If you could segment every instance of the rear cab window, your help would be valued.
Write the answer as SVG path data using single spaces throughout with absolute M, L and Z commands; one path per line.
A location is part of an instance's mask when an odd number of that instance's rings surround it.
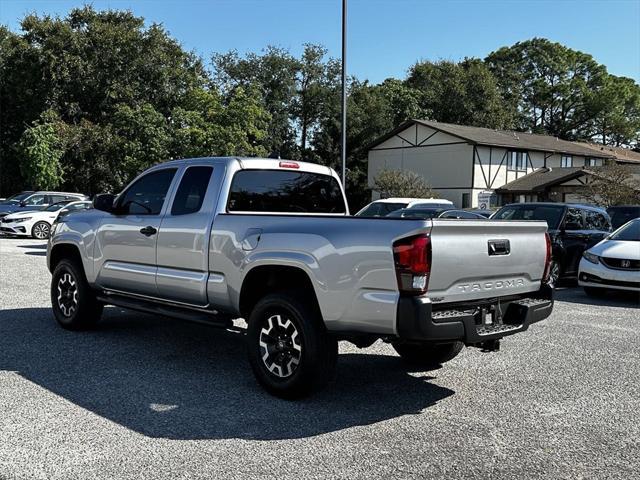
M 234 175 L 231 185 L 227 207 L 227 212 L 286 213 L 332 214 L 346 214 L 345 204 L 339 184 L 333 176 L 309 172 L 270 170 L 240 170 Z

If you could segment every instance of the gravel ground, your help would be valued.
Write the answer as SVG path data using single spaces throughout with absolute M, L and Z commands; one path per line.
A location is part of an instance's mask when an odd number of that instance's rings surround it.
M 507 339 L 498 354 L 469 349 L 437 371 L 423 372 L 407 370 L 389 346 L 380 342 L 363 351 L 343 342 L 336 381 L 327 390 L 308 400 L 292 403 L 270 397 L 256 385 L 247 364 L 241 335 L 109 307 L 97 331 L 70 333 L 55 326 L 49 307 L 49 274 L 45 265 L 45 243 L 36 241 L 0 238 L 0 479 L 169 478 L 574 478 L 639 479 L 640 461 L 640 310 L 634 297 L 615 295 L 594 302 L 576 288 L 560 290 L 553 316 L 522 334 Z

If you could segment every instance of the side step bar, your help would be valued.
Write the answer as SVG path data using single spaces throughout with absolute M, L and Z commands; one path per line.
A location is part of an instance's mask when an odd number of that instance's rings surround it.
M 204 324 L 217 328 L 221 328 L 237 332 L 244 332 L 243 328 L 234 327 L 233 318 L 220 312 L 215 313 L 205 310 L 193 309 L 166 304 L 149 300 L 111 292 L 102 292 L 97 294 L 97 299 L 102 302 L 123 308 L 175 318 L 192 322 Z

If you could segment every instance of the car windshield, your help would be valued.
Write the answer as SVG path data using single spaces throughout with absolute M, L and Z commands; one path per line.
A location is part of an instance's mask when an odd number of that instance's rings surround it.
M 626 241 L 633 241 L 640 242 L 640 219 L 633 221 L 629 223 L 613 234 L 612 234 L 610 238 L 611 240 Z
M 543 220 L 547 222 L 548 228 L 553 229 L 558 229 L 560 221 L 562 217 L 563 210 L 563 206 L 535 205 L 517 205 L 515 206 L 506 206 L 499 210 L 492 218 L 495 220 Z
M 422 219 L 429 219 L 437 217 L 444 209 L 423 209 L 407 208 L 403 208 L 403 209 L 392 212 L 387 215 L 387 217 L 403 218 Z
M 631 206 L 627 207 L 613 207 L 608 209 L 607 212 L 611 218 L 612 228 L 616 229 L 633 219 L 640 217 L 640 206 Z
M 408 204 L 404 203 L 374 202 L 368 206 L 363 210 L 357 214 L 357 216 L 370 217 L 375 217 L 386 216 L 390 213 L 403 208 Z
M 52 212 L 53 211 L 57 211 L 64 207 L 68 202 L 60 202 L 51 205 L 44 210 L 44 211 L 48 211 Z
M 29 196 L 32 192 L 22 192 L 24 193 L 19 193 L 11 196 L 2 201 L 4 203 L 18 203 L 22 200 Z

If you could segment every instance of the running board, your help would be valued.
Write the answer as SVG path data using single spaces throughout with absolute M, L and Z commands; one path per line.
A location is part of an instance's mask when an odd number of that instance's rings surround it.
M 165 316 L 225 329 L 238 332 L 244 332 L 243 328 L 234 327 L 233 318 L 220 312 L 215 313 L 213 312 L 170 305 L 139 298 L 131 297 L 126 295 L 109 292 L 102 292 L 97 295 L 97 299 L 101 302 L 123 308 L 128 309 Z

